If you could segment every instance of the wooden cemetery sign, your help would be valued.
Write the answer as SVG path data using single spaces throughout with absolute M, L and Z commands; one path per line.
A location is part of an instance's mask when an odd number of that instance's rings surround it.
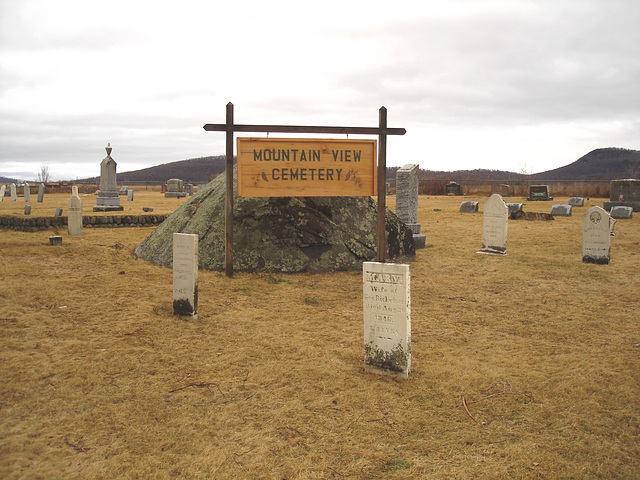
M 342 140 L 237 138 L 238 196 L 243 197 L 342 196 L 372 196 L 376 194 L 376 140 Z
M 405 128 L 387 128 L 387 110 L 382 106 L 379 111 L 379 127 L 290 126 L 284 125 L 240 125 L 234 123 L 234 106 L 229 102 L 226 107 L 226 122 L 222 124 L 206 124 L 203 128 L 207 131 L 226 131 L 225 269 L 226 275 L 231 277 L 233 272 L 233 141 L 235 132 L 271 133 L 359 135 L 378 135 L 376 164 L 376 142 L 351 140 L 270 139 L 238 138 L 238 195 L 243 196 L 354 196 L 377 195 L 377 262 L 386 262 L 386 231 L 385 226 L 386 194 L 386 135 L 405 135 Z M 301 151 L 305 151 L 304 160 Z

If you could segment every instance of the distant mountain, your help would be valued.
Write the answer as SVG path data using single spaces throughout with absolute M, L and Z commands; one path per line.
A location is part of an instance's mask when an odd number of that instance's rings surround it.
M 558 180 L 593 180 L 608 181 L 616 179 L 633 178 L 640 178 L 640 151 L 620 148 L 603 148 L 591 151 L 576 161 L 566 166 L 527 176 L 531 179 Z
M 603 148 L 595 150 L 566 166 L 540 173 L 529 175 L 505 171 L 484 169 L 449 171 L 435 171 L 420 169 L 419 179 L 435 179 L 455 181 L 500 181 L 507 182 L 517 180 L 585 180 L 608 181 L 623 178 L 640 178 L 640 151 L 618 148 Z M 163 183 L 172 178 L 178 178 L 193 184 L 206 183 L 225 170 L 225 156 L 219 155 L 178 161 L 129 172 L 117 172 L 118 183 L 149 181 L 155 183 Z M 388 167 L 387 178 L 393 180 L 399 167 Z M 78 183 L 98 183 L 99 177 L 78 180 Z
M 185 160 L 168 163 L 157 166 L 129 172 L 117 172 L 117 177 L 118 183 L 139 182 L 165 183 L 168 179 L 177 178 L 182 180 L 186 183 L 191 183 L 195 184 L 206 183 L 225 170 L 225 155 L 219 156 L 211 156 Z M 95 183 L 99 182 L 99 177 L 93 177 L 76 181 L 79 183 Z

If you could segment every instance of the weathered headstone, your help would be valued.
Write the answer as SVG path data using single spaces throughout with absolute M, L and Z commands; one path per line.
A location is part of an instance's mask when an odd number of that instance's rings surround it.
M 11 201 L 14 202 L 17 200 L 17 188 L 15 183 L 13 183 L 10 185 L 10 189 Z
M 171 179 L 167 181 L 167 190 L 165 193 L 165 198 L 180 198 L 186 196 L 184 192 L 184 182 L 180 179 Z
M 584 198 L 582 197 L 571 197 L 568 202 L 569 205 L 577 207 L 583 207 L 584 205 Z
M 190 196 L 193 196 L 194 192 L 194 188 L 193 184 L 190 183 L 185 185 L 185 193 Z
M 482 245 L 481 250 L 477 253 L 496 254 L 506 254 L 507 236 L 507 230 L 509 211 L 507 205 L 499 194 L 493 194 L 485 204 L 483 210 L 483 228 Z
M 49 236 L 49 244 L 53 246 L 57 246 L 62 245 L 62 236 L 56 236 Z
M 363 262 L 364 351 L 364 370 L 376 373 L 408 378 L 411 365 L 411 315 L 410 272 L 409 265 L 372 262 Z
M 478 213 L 479 203 L 480 202 L 474 201 L 466 201 L 461 203 L 459 211 L 461 213 Z
M 511 189 L 510 185 L 506 184 L 493 184 L 492 187 L 492 194 L 498 194 L 502 196 L 502 197 L 511 196 Z
M 632 217 L 633 208 L 626 206 L 615 206 L 611 208 L 610 214 L 612 218 L 617 219 L 631 219 Z
M 530 185 L 530 193 L 527 199 L 529 201 L 538 201 L 554 200 L 549 194 L 549 189 L 548 185 Z
M 31 213 L 31 205 L 25 205 L 24 211 L 24 215 L 30 215 Z
M 193 234 L 173 233 L 173 308 L 174 314 L 191 319 L 197 320 L 198 316 L 197 308 L 198 296 L 198 235 Z
M 609 211 L 613 206 L 623 206 L 632 207 L 636 212 L 640 210 L 640 179 L 620 179 L 616 180 L 612 180 L 610 184 L 610 201 L 604 202 L 603 206 L 605 210 Z
M 111 156 L 112 148 L 109 143 L 106 149 L 107 155 L 101 162 L 100 188 L 96 203 L 92 210 L 97 211 L 121 211 L 125 209 L 120 204 L 120 200 L 118 195 L 116 177 L 116 169 L 117 165 L 115 161 Z
M 76 188 L 76 193 L 72 195 L 68 200 L 68 234 L 72 236 L 78 236 L 82 235 L 83 224 L 82 211 L 82 202 L 81 198 L 77 195 L 77 186 Z
M 550 214 L 553 216 L 572 216 L 572 206 L 567 204 L 555 204 L 557 205 L 553 205 Z
M 133 201 L 134 199 L 134 191 L 133 189 L 129 189 L 127 192 L 127 201 Z
M 37 203 L 43 203 L 43 200 L 45 192 L 45 184 L 40 182 L 38 190 Z
M 606 264 L 610 263 L 610 239 L 612 230 L 611 228 L 610 215 L 602 208 L 598 206 L 594 206 L 587 211 L 583 216 L 583 262 L 587 263 Z
M 182 197 L 186 195 L 184 191 L 184 184 L 183 180 L 179 179 L 171 179 L 167 181 L 167 192 L 165 193 L 165 197 Z
M 445 191 L 446 195 L 454 195 L 458 196 L 462 195 L 462 192 L 461 187 L 458 183 L 454 182 L 449 182 L 445 187 Z
M 24 195 L 24 201 L 26 202 L 30 202 L 30 187 L 28 183 L 24 183 L 23 189 Z
M 61 207 L 57 207 L 54 214 L 55 217 L 60 217 L 62 214 L 62 209 Z
M 6 185 L 2 184 L 4 185 L 0 186 L 0 202 L 2 202 L 4 198 L 6 191 Z
M 421 226 L 418 222 L 418 193 L 419 181 L 418 177 L 419 169 L 419 165 L 415 164 L 408 164 L 397 170 L 396 177 L 396 214 L 407 226 L 412 231 L 415 248 L 425 248 L 426 242 L 426 236 L 420 233 Z
M 517 212 L 522 212 L 523 210 L 523 203 L 507 203 L 508 211 L 510 216 L 514 215 Z
M 127 195 L 128 193 L 128 187 L 126 186 L 122 186 L 119 192 L 119 195 Z

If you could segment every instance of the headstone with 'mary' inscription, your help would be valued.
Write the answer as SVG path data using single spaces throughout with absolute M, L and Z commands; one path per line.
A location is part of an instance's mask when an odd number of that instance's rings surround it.
M 363 262 L 363 300 L 364 322 L 364 367 L 366 371 L 408 379 L 411 365 L 411 315 L 410 274 L 409 265 L 374 262 Z

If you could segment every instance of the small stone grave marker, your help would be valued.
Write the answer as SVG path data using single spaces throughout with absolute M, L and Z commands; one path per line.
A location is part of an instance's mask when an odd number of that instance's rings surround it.
M 587 211 L 583 216 L 583 256 L 582 261 L 585 263 L 609 264 L 610 260 L 610 239 L 612 230 L 611 225 L 611 217 L 604 209 L 598 206 L 594 206 Z
M 478 213 L 479 203 L 480 202 L 474 201 L 466 201 L 461 203 L 459 211 L 461 213 Z
M 126 186 L 122 186 L 118 194 L 121 195 L 127 195 L 128 193 L 128 187 Z
M 31 205 L 25 205 L 24 211 L 24 215 L 30 215 L 31 213 Z
M 582 197 L 571 197 L 568 202 L 569 205 L 579 207 L 583 207 L 584 205 L 584 198 Z
M 611 217 L 615 219 L 632 219 L 633 208 L 628 206 L 615 206 L 611 208 L 610 213 Z
M 23 187 L 24 199 L 25 202 L 30 202 L 30 187 L 28 183 L 25 183 Z
M 363 262 L 363 300 L 364 322 L 364 367 L 366 371 L 408 379 L 411 365 L 411 317 L 410 272 L 409 265 L 372 262 Z
M 2 202 L 4 198 L 6 191 L 6 185 L 2 185 L 1 187 L 0 185 L 0 202 Z
M 55 211 L 54 217 L 55 216 L 56 217 L 60 217 L 62 214 L 62 209 L 61 207 L 57 207 Z
M 43 203 L 43 201 L 45 190 L 45 184 L 40 182 L 38 190 L 37 203 Z
M 49 236 L 49 244 L 53 246 L 63 245 L 62 244 L 62 236 Z
M 153 208 L 151 207 L 144 207 L 141 209 L 145 212 L 153 212 Z
M 11 202 L 15 202 L 17 199 L 17 188 L 15 183 L 10 184 L 10 188 Z
M 572 216 L 572 206 L 567 204 L 555 204 L 557 205 L 553 205 L 550 214 L 553 216 Z
M 127 192 L 127 201 L 133 201 L 134 199 L 134 191 L 133 189 L 129 189 Z
M 197 308 L 198 294 L 198 235 L 194 234 L 174 233 L 173 236 L 173 308 L 174 314 L 190 319 L 197 320 L 198 316 Z
M 477 253 L 496 254 L 506 254 L 507 234 L 507 230 L 509 210 L 500 194 L 493 194 L 486 203 L 483 209 L 483 228 L 482 245 L 481 250 Z
M 76 193 L 68 199 L 68 234 L 72 236 L 78 236 L 82 235 L 83 224 L 82 213 L 82 202 L 81 198 L 77 194 L 77 186 L 76 189 Z

